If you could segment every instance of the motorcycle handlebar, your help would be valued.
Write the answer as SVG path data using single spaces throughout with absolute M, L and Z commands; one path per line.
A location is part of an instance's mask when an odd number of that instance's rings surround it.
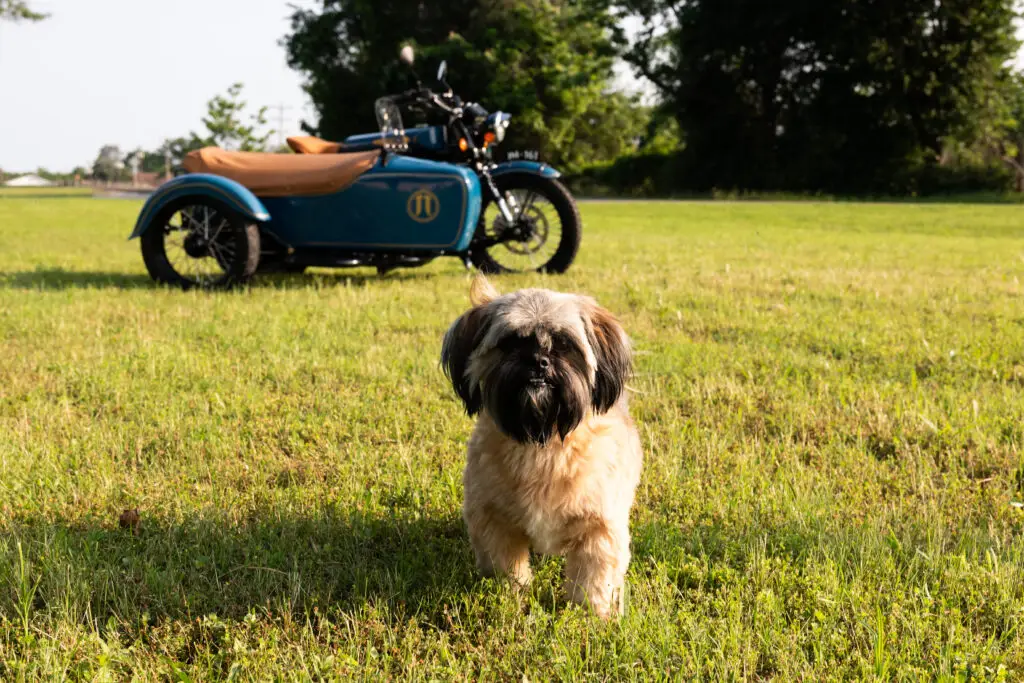
M 427 88 L 418 88 L 409 90 L 397 95 L 391 96 L 391 100 L 398 105 L 431 105 L 446 112 L 453 113 L 458 106 L 456 103 L 450 103 L 446 102 L 444 97 L 437 94 Z
M 414 104 L 430 98 L 432 94 L 428 89 L 422 88 L 420 89 L 411 89 L 397 95 L 391 96 L 392 101 L 399 105 L 404 104 Z

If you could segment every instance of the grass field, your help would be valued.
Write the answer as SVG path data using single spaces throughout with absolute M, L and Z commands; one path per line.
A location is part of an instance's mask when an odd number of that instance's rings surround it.
M 771 203 L 587 204 L 581 258 L 566 276 L 497 278 L 503 290 L 532 284 L 591 293 L 620 316 L 638 347 L 633 409 L 646 447 L 646 465 L 634 515 L 627 615 L 606 626 L 560 600 L 560 560 L 536 558 L 537 584 L 523 598 L 499 581 L 478 579 L 459 513 L 464 442 L 471 426 L 437 366 L 441 334 L 467 303 L 468 275 L 455 260 L 381 278 L 367 271 L 262 278 L 246 291 L 212 295 L 156 289 L 145 275 L 136 243 L 125 242 L 139 203 L 72 198 L 0 199 L 0 679 L 153 680 L 253 679 L 490 680 L 771 679 L 1021 680 L 1024 673 L 1024 212 L 1014 206 Z M 118 524 L 125 509 L 138 509 L 139 523 Z
M 35 188 L 0 187 L 0 200 L 7 199 L 41 199 L 82 197 L 91 196 L 93 190 L 88 187 L 57 187 Z

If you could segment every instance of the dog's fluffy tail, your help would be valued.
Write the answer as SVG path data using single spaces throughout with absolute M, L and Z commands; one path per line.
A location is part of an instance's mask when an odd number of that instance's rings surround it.
M 478 273 L 473 279 L 470 290 L 470 301 L 473 306 L 478 306 L 486 304 L 499 296 L 499 292 L 482 273 Z

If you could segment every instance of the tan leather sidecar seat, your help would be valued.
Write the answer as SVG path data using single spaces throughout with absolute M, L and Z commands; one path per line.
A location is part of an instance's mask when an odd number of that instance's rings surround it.
M 258 196 L 320 195 L 333 193 L 344 189 L 375 164 L 380 154 L 374 151 L 340 154 L 302 155 L 227 151 L 213 146 L 188 153 L 183 162 L 185 169 L 192 173 L 209 173 L 227 177 L 241 184 Z
M 331 142 L 312 136 L 296 136 L 287 138 L 287 144 L 295 153 L 302 154 L 331 154 L 338 153 L 341 147 L 340 143 Z

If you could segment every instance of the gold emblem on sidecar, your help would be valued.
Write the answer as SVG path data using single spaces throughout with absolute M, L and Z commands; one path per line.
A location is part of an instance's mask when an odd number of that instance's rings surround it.
M 438 216 L 440 209 L 440 203 L 436 195 L 428 189 L 419 189 L 412 193 L 407 202 L 407 213 L 413 220 L 422 223 L 427 223 L 432 221 Z

